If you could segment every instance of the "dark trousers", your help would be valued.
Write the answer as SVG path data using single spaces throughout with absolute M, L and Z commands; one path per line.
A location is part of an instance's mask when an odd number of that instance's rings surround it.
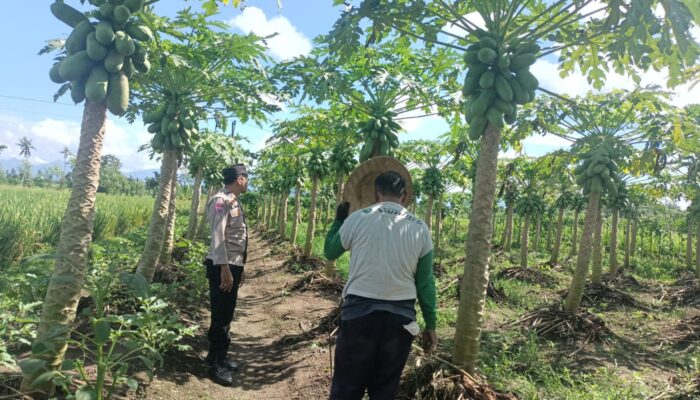
M 402 326 L 412 322 L 408 318 L 387 312 L 379 311 L 360 318 L 341 321 L 335 354 L 335 367 L 330 396 L 331 400 L 358 400 L 362 398 L 366 389 L 371 400 L 394 399 L 397 393 L 401 374 L 410 352 L 413 336 Z
M 222 359 L 226 356 L 230 343 L 230 325 L 232 321 L 237 300 L 238 287 L 240 283 L 243 270 L 243 266 L 229 265 L 233 278 L 234 283 L 232 288 L 229 292 L 225 292 L 220 288 L 221 282 L 221 271 L 219 266 L 214 266 L 212 259 L 206 259 L 204 263 L 207 270 L 207 276 L 209 283 L 209 289 L 211 320 L 210 326 L 208 330 L 209 350 L 209 356 L 215 359 Z

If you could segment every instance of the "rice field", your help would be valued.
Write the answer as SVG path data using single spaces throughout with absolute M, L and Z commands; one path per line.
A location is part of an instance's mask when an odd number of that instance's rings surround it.
M 70 193 L 67 189 L 62 191 L 43 188 L 23 188 L 16 186 L 0 186 L 0 270 L 5 269 L 25 257 L 50 250 L 59 240 L 61 221 Z M 146 196 L 140 197 L 107 195 L 98 193 L 96 205 L 96 214 L 94 222 L 93 240 L 99 240 L 120 235 L 128 231 L 146 224 L 149 220 L 153 205 L 153 198 Z

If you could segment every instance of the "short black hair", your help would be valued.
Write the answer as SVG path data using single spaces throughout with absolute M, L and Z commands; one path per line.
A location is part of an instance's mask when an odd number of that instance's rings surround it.
M 247 177 L 248 175 L 245 168 L 244 164 L 236 164 L 225 168 L 221 171 L 224 179 L 224 185 L 228 185 L 236 181 L 239 176 L 243 176 Z
M 400 197 L 406 193 L 406 183 L 404 178 L 399 173 L 392 171 L 381 173 L 375 180 L 375 188 L 378 193 L 387 196 L 387 195 L 391 196 Z

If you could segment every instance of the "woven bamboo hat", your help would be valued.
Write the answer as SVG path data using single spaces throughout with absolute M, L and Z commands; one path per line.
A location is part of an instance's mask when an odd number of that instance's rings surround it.
M 404 179 L 406 183 L 407 205 L 411 203 L 414 195 L 411 175 L 405 166 L 393 157 L 385 156 L 376 156 L 360 164 L 351 174 L 345 186 L 343 194 L 343 201 L 350 202 L 350 212 L 370 206 L 376 202 L 375 191 L 375 180 L 381 173 L 392 171 L 401 175 Z

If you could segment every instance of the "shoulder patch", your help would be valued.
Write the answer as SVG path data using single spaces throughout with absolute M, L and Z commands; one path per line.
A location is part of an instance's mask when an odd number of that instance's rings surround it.
M 223 213 L 226 207 L 226 202 L 221 198 L 217 198 L 216 202 L 215 203 L 215 209 L 217 213 Z

